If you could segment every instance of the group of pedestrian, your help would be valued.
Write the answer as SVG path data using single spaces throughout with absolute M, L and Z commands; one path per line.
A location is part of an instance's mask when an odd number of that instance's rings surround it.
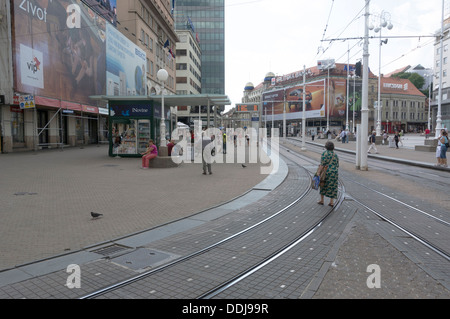
M 339 137 L 340 137 L 343 144 L 346 143 L 348 143 L 349 137 L 348 138 L 349 132 L 348 130 L 341 130 L 341 133 L 340 131 Z
M 436 166 L 447 167 L 448 167 L 446 153 L 449 147 L 449 143 L 448 132 L 444 129 L 442 129 L 438 138 L 438 143 L 437 147 L 436 152 L 437 163 Z

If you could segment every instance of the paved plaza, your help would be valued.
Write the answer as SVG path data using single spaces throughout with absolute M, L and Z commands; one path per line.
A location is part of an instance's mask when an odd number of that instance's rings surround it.
M 107 146 L 90 146 L 82 149 L 76 148 L 0 155 L 2 178 L 0 186 L 0 204 L 3 222 L 0 226 L 0 249 L 2 255 L 0 265 L 0 287 L 31 278 L 46 275 L 66 267 L 68 263 L 76 262 L 81 264 L 97 260 L 99 255 L 91 252 L 93 247 L 117 243 L 136 248 L 158 237 L 163 240 L 170 230 L 177 233 L 213 220 L 218 217 L 257 201 L 282 182 L 287 174 L 287 167 L 284 163 L 276 176 L 260 174 L 261 164 L 248 164 L 244 169 L 240 163 L 213 164 L 213 174 L 203 176 L 201 164 L 183 164 L 177 168 L 140 170 L 140 158 L 116 158 L 107 156 Z M 438 298 L 448 296 L 448 291 L 427 274 L 377 233 L 372 224 L 359 216 L 350 214 L 346 217 L 351 220 L 336 243 L 330 246 L 331 252 L 302 298 Z M 413 145 L 424 141 L 421 136 L 410 136 L 399 150 L 383 145 L 378 146 L 379 154 L 369 155 L 390 161 L 418 165 L 444 172 L 449 169 L 435 167 L 435 154 L 415 151 Z M 368 264 L 377 256 L 387 256 L 383 269 L 385 278 L 383 285 L 393 292 L 387 296 L 382 292 L 370 291 L 364 286 L 360 290 L 352 288 L 367 277 L 365 270 L 357 267 Z M 337 151 L 354 152 L 356 142 L 343 144 L 335 140 Z M 100 219 L 92 219 L 90 211 L 104 214 Z M 327 140 L 317 138 L 313 144 L 323 145 Z M 342 276 L 359 272 L 361 278 Z M 66 276 L 66 272 L 56 272 L 54 276 Z M 114 279 L 114 269 L 110 270 L 109 276 Z M 349 202 L 348 212 L 355 210 Z M 100 271 L 92 270 L 93 278 Z M 342 284 L 351 287 L 346 290 L 342 289 Z M 308 139 L 307 147 L 313 143 Z
M 202 175 L 202 164 L 183 164 L 176 168 L 141 170 L 141 158 L 120 158 L 108 157 L 108 146 L 90 146 L 82 148 L 68 148 L 63 151 L 57 150 L 4 154 L 0 155 L 1 180 L 0 187 L 0 206 L 2 218 L 0 225 L 0 250 L 2 254 L 0 261 L 0 270 L 49 257 L 79 250 L 86 247 L 145 230 L 174 221 L 224 203 L 243 194 L 268 176 L 260 175 L 260 164 L 248 164 L 245 169 L 239 164 L 212 164 L 213 175 Z M 102 219 L 92 220 L 90 211 L 104 214 Z

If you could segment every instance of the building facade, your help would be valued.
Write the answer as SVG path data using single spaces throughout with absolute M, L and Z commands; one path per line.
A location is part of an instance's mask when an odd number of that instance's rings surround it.
M 202 67 L 202 94 L 225 94 L 225 19 L 224 0 L 206 0 L 202 1 L 192 0 L 176 0 L 174 11 L 176 30 L 191 29 L 199 39 L 202 53 L 202 59 L 201 63 Z
M 176 45 L 178 38 L 175 32 L 174 21 L 172 11 L 172 2 L 169 0 L 142 0 L 132 1 L 128 0 L 117 1 L 117 28 L 146 53 L 146 76 L 145 83 L 147 91 L 149 95 L 161 95 L 163 84 L 157 78 L 157 73 L 160 69 L 164 69 L 168 72 L 169 76 L 164 86 L 166 94 L 176 94 L 176 64 L 175 59 Z
M 390 77 L 388 78 L 381 77 L 381 103 L 382 107 L 381 114 L 381 121 L 382 129 L 392 134 L 396 131 L 411 132 L 417 133 L 425 131 L 428 121 L 428 110 L 426 100 L 426 96 L 415 87 L 410 80 Z
M 109 117 L 106 102 L 94 97 L 105 95 L 123 96 L 140 95 L 158 95 L 162 93 L 162 85 L 156 77 L 158 69 L 165 68 L 170 75 L 164 86 L 166 94 L 176 94 L 176 71 L 175 54 L 178 38 L 175 32 L 171 0 L 102 1 L 90 0 L 77 1 L 67 0 L 37 1 L 30 11 L 18 1 L 0 1 L 0 101 L 0 123 L 1 153 L 108 142 Z M 69 5 L 80 9 L 70 11 Z
M 441 53 L 441 36 L 440 38 L 441 30 L 436 33 L 436 39 L 434 45 L 434 78 L 433 97 L 431 103 L 432 112 L 431 113 L 432 130 L 436 129 L 436 123 L 439 110 L 439 99 L 442 98 L 441 103 L 441 124 L 442 128 L 450 129 L 450 76 L 449 72 L 450 70 L 449 66 L 450 52 L 449 50 L 450 46 L 450 18 L 444 21 L 443 49 Z M 441 81 L 441 56 L 442 58 L 442 97 L 439 96 L 439 88 Z
M 354 132 L 361 119 L 361 113 L 362 79 L 354 74 L 355 65 L 349 65 L 336 63 L 334 68 L 329 71 L 315 67 L 306 69 L 306 131 L 310 134 L 314 131 L 315 135 L 329 128 L 331 132 L 337 133 L 348 126 L 350 132 Z M 263 121 L 262 125 L 270 130 L 272 128 L 279 128 L 281 137 L 283 126 L 286 121 L 286 135 L 297 135 L 301 130 L 303 111 L 303 70 L 281 76 L 275 76 L 271 71 L 267 74 L 263 82 L 255 87 L 252 83 L 247 83 L 244 90 L 242 103 L 260 103 L 261 107 L 260 111 Z M 382 129 L 392 133 L 396 130 L 407 132 L 423 131 L 427 125 L 426 98 L 409 80 L 392 78 L 382 78 L 381 87 L 381 102 L 382 106 L 381 119 Z M 375 130 L 376 126 L 378 113 L 375 107 L 378 97 L 378 78 L 370 72 L 369 79 L 369 125 L 367 134 Z M 227 114 L 228 121 L 239 121 L 235 112 Z M 348 66 L 350 71 L 348 78 L 347 70 Z
M 182 95 L 201 94 L 201 81 L 202 77 L 201 68 L 201 49 L 199 44 L 192 32 L 188 30 L 177 30 L 176 32 L 179 38 L 179 42 L 177 43 L 176 56 L 176 91 L 177 95 Z

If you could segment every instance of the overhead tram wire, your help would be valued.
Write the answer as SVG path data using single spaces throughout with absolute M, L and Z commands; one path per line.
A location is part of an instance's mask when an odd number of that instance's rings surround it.
M 365 8 L 365 6 L 364 6 L 347 25 L 339 34 L 338 37 L 340 37 L 355 21 L 361 17 L 361 14 Z M 324 54 L 327 50 L 331 48 L 332 44 L 330 40 L 330 43 L 327 48 L 323 48 L 322 46 L 319 46 L 318 51 L 316 55 L 316 59 L 319 57 L 321 49 L 322 49 L 322 54 Z M 327 22 L 321 42 L 328 42 L 328 40 L 324 39 L 325 34 L 328 28 L 329 20 L 331 15 L 331 11 L 330 10 L 330 15 Z

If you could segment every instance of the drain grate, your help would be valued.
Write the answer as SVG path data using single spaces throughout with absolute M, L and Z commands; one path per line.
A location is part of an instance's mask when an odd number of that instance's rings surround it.
M 164 253 L 159 251 L 143 248 L 139 248 L 131 253 L 121 255 L 111 260 L 114 261 L 113 262 L 136 271 L 142 271 L 147 268 L 153 268 L 176 258 L 178 257 L 168 253 Z
M 132 250 L 132 248 L 120 245 L 115 244 L 113 245 L 97 249 L 92 251 L 92 252 L 105 256 L 110 256 L 117 255 L 117 254 L 131 250 Z

